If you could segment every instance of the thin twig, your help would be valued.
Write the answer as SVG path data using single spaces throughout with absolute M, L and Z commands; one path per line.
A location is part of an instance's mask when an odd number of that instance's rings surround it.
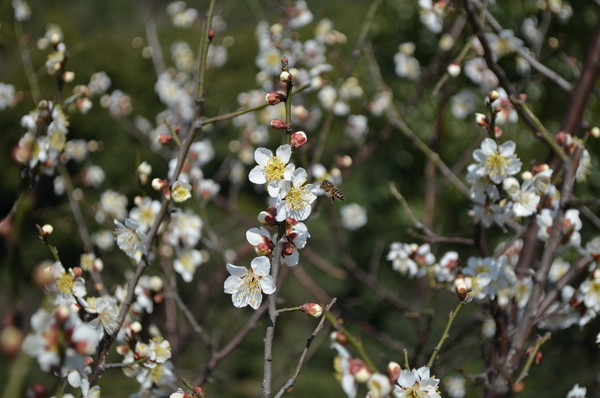
M 324 322 L 326 318 L 325 314 L 329 313 L 330 309 L 336 303 L 336 298 L 333 298 L 330 302 L 326 307 L 322 316 L 317 326 L 311 335 L 307 340 L 307 342 L 297 363 L 295 372 L 281 388 L 275 395 L 275 398 L 279 398 L 283 396 L 291 387 L 293 387 L 300 373 L 309 349 L 314 339 L 324 326 Z

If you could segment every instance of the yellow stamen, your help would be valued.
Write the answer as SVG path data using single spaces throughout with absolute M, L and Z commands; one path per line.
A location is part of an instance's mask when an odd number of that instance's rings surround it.
M 281 159 L 281 158 L 277 156 L 272 156 L 267 162 L 265 169 L 265 176 L 268 181 L 277 181 L 283 179 L 286 165 Z

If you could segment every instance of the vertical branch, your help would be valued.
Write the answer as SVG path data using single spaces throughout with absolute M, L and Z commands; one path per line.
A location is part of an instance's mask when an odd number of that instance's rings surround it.
M 22 25 L 20 21 L 15 20 L 15 31 L 17 38 L 17 43 L 22 62 L 25 72 L 31 90 L 33 102 L 37 105 L 42 99 L 41 93 L 35 72 L 32 65 L 30 56 L 29 52 L 24 43 L 26 39 L 23 33 Z
M 204 84 L 204 77 L 206 66 L 206 55 L 212 36 L 208 34 L 212 20 L 212 16 L 215 0 L 211 0 L 204 28 L 205 35 L 203 37 L 203 60 L 200 65 L 196 104 L 197 104 L 194 122 L 184 140 L 178 153 L 176 166 L 168 183 L 171 185 L 176 181 L 180 174 L 192 144 L 201 132 L 202 124 L 200 119 L 203 108 Z M 120 308 L 118 320 L 119 330 L 123 323 L 132 304 L 135 294 L 135 288 L 145 270 L 149 265 L 148 257 L 144 255 L 137 265 L 135 272 L 128 282 L 126 297 Z M 114 342 L 118 333 L 116 332 L 112 335 L 106 335 L 104 339 L 100 342 L 100 349 L 96 363 L 89 378 L 90 386 L 94 386 L 97 382 L 104 369 L 104 365 L 108 355 L 108 351 Z M 166 217 L 170 202 L 165 198 L 163 198 L 160 209 L 148 233 L 146 245 L 149 252 L 158 234 L 159 229 Z
M 273 342 L 275 325 L 278 314 L 276 307 L 276 301 L 278 293 L 278 289 L 268 297 L 268 317 L 266 333 L 264 341 L 265 342 L 264 351 L 264 372 L 262 384 L 263 391 L 262 396 L 264 398 L 270 398 L 272 391 L 272 378 Z M 272 278 L 277 282 L 281 263 L 282 245 L 283 241 L 278 241 L 273 252 L 273 259 L 271 263 Z

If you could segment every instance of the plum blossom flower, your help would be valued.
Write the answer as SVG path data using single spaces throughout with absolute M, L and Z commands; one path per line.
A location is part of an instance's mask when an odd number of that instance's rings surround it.
M 53 305 L 65 305 L 74 304 L 78 301 L 75 299 L 85 297 L 87 293 L 84 280 L 81 276 L 81 269 L 79 268 L 65 270 L 64 266 L 59 262 L 55 262 L 51 268 L 51 272 L 55 283 L 50 288 L 49 292 L 53 298 Z
M 387 397 L 392 390 L 392 386 L 388 377 L 380 373 L 373 373 L 367 382 L 368 393 L 367 398 L 382 398 Z
M 600 269 L 597 269 L 592 272 L 592 277 L 587 279 L 579 286 L 579 297 L 583 302 L 586 307 L 595 311 L 596 312 L 600 312 Z
M 283 243 L 282 254 L 282 263 L 283 263 L 289 266 L 294 266 L 298 264 L 299 260 L 299 250 L 305 247 L 307 239 L 311 237 L 305 224 L 291 219 L 292 223 L 292 227 L 286 231 L 286 236 L 287 242 Z M 288 218 L 288 223 L 291 221 Z
M 459 119 L 464 119 L 475 111 L 475 95 L 469 89 L 465 89 L 450 98 L 451 112 L 453 116 Z
M 338 343 L 333 343 L 331 347 L 335 349 L 338 355 L 335 358 L 334 363 L 334 367 L 336 371 L 336 378 L 340 381 L 342 389 L 348 398 L 355 398 L 357 394 L 357 387 L 355 378 L 351 371 L 351 363 L 352 357 L 345 347 Z
M 144 197 L 136 201 L 136 207 L 130 210 L 129 216 L 132 220 L 139 224 L 141 228 L 145 231 L 147 231 L 153 223 L 160 209 L 161 205 L 159 201 L 153 200 L 149 197 Z
M 224 292 L 228 294 L 232 294 L 232 301 L 234 306 L 238 308 L 242 308 L 248 305 L 256 310 L 260 305 L 262 301 L 262 293 L 271 294 L 276 290 L 275 283 L 271 275 L 269 275 L 270 269 L 270 264 L 269 259 L 265 256 L 260 256 L 252 260 L 250 269 L 228 263 L 226 266 L 231 276 L 228 277 L 224 284 Z
M 465 377 L 458 375 L 454 375 L 448 377 L 443 380 L 444 388 L 446 392 L 450 398 L 462 398 L 466 395 L 465 382 Z
M 180 180 L 174 182 L 171 191 L 171 197 L 174 202 L 180 203 L 185 201 L 191 197 L 191 186 L 188 182 L 184 181 L 178 181 Z
M 279 147 L 276 151 L 276 156 L 271 151 L 265 148 L 257 148 L 254 155 L 257 165 L 250 171 L 249 176 L 250 181 L 256 184 L 267 184 L 267 188 L 268 194 L 272 197 L 277 197 L 281 189 L 283 181 L 291 179 L 295 166 L 289 162 L 291 155 L 291 146 L 286 144 Z
M 137 262 L 139 262 L 143 255 L 147 253 L 147 249 L 146 245 L 147 239 L 146 235 L 139 225 L 134 221 L 130 219 L 126 219 L 124 224 L 116 220 L 114 222 L 116 227 L 115 234 L 117 244 L 121 250 L 123 250 L 129 257 Z
M 390 252 L 388 253 L 387 260 L 392 261 L 392 268 L 403 275 L 407 275 L 409 278 L 420 277 L 426 274 L 427 268 L 435 262 L 435 258 L 430 251 L 430 246 L 426 244 L 419 246 L 416 244 L 410 244 L 395 242 L 390 245 Z
M 196 269 L 198 267 L 204 262 L 204 257 L 200 251 L 193 249 L 184 252 L 177 257 L 174 262 L 174 270 L 180 274 L 185 282 L 191 282 Z
M 166 240 L 170 245 L 175 246 L 181 244 L 186 247 L 194 247 L 200 240 L 202 233 L 203 222 L 200 217 L 190 210 L 184 211 L 171 212 L 171 219 L 164 235 Z
M 100 198 L 99 207 L 96 213 L 95 218 L 97 222 L 102 223 L 109 218 L 116 220 L 119 219 L 124 219 L 127 213 L 126 207 L 128 202 L 127 197 L 111 190 L 104 191 Z
M 0 110 L 3 110 L 13 105 L 15 94 L 15 88 L 13 85 L 0 82 Z
M 312 204 L 317 196 L 313 193 L 314 185 L 306 183 L 307 178 L 307 174 L 306 170 L 302 168 L 295 169 L 291 177 L 291 181 L 285 180 L 282 182 L 277 205 L 277 212 L 276 221 L 282 221 L 289 217 L 299 221 L 304 220 L 310 215 L 312 208 Z
M 420 20 L 431 32 L 436 33 L 441 33 L 443 26 L 443 18 L 445 13 L 446 5 L 446 1 L 444 0 L 437 1 L 427 0 L 419 0 L 420 14 Z
M 90 322 L 90 326 L 94 327 L 102 333 L 103 330 L 112 335 L 116 332 L 119 326 L 118 320 L 119 308 L 116 298 L 109 296 L 105 296 L 101 297 L 88 297 L 84 303 L 84 307 L 87 313 L 97 314 L 97 318 L 96 318 Z
M 402 370 L 399 376 L 395 387 L 393 393 L 396 398 L 410 398 L 414 397 L 429 398 L 441 398 L 438 385 L 440 380 L 430 375 L 430 369 L 426 367 L 422 367 L 418 369 L 406 370 Z
M 433 269 L 436 280 L 441 283 L 446 282 L 451 282 L 454 280 L 459 260 L 459 256 L 457 252 L 453 251 L 450 251 L 445 253 Z
M 358 229 L 365 225 L 367 222 L 367 218 L 366 209 L 362 206 L 355 203 L 342 206 L 340 210 L 341 216 L 341 223 L 344 228 L 351 231 Z
M 521 187 L 518 181 L 513 177 L 508 177 L 503 182 L 503 188 L 510 196 L 513 201 L 512 212 L 518 217 L 524 217 L 532 215 L 536 210 L 541 198 L 536 192 L 535 186 L 533 184 L 531 179 L 525 181 Z
M 508 141 L 499 146 L 492 138 L 487 138 L 481 143 L 481 148 L 474 151 L 473 157 L 478 163 L 472 172 L 482 177 L 487 176 L 494 184 L 499 184 L 508 176 L 514 175 L 520 171 L 522 163 L 514 154 L 517 145 L 512 141 Z
M 587 387 L 581 387 L 577 384 L 575 384 L 572 389 L 568 392 L 566 398 L 586 398 L 587 391 Z
M 579 217 L 579 210 L 575 209 L 570 209 L 565 212 L 563 221 L 562 230 L 563 235 L 561 243 L 567 246 L 579 247 L 581 243 L 581 237 L 579 231 L 582 227 L 582 223 Z M 548 241 L 554 222 L 555 212 L 549 209 L 543 209 L 536 217 L 537 223 L 539 227 L 538 232 L 538 238 L 544 242 Z
M 408 79 L 412 81 L 417 81 L 420 77 L 421 74 L 419 61 L 413 56 L 414 48 L 414 43 L 404 43 L 400 45 L 399 51 L 394 56 L 395 68 L 395 72 L 399 77 L 403 77 Z

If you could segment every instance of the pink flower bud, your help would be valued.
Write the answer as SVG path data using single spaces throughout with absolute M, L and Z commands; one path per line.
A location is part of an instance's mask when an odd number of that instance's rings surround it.
M 277 92 L 268 92 L 265 97 L 266 102 L 270 105 L 275 105 L 285 101 L 286 99 L 285 95 L 281 93 Z
M 277 118 L 275 119 L 273 119 L 270 124 L 272 128 L 277 129 L 284 130 L 288 127 L 284 120 Z
M 318 304 L 314 303 L 307 303 L 300 306 L 300 310 L 308 315 L 309 315 L 316 318 L 320 317 L 323 313 L 323 307 Z
M 388 377 L 392 383 L 395 383 L 399 376 L 401 372 L 401 368 L 399 364 L 396 362 L 392 361 L 388 363 L 387 368 Z
M 168 181 L 158 178 L 154 178 L 152 181 L 152 186 L 156 191 L 160 191 L 165 189 L 168 185 Z
M 464 276 L 460 275 L 458 276 L 457 276 L 454 283 L 455 287 L 455 290 L 458 296 L 461 301 L 465 302 L 469 299 L 469 294 L 472 290 L 470 286 L 470 278 L 468 281 Z
M 302 131 L 298 131 L 298 132 L 293 133 L 290 138 L 290 144 L 292 148 L 298 148 L 302 146 L 307 143 L 307 138 L 306 134 Z
M 160 135 L 159 133 L 158 139 L 159 143 L 163 145 L 167 144 L 171 142 L 173 138 L 170 134 L 162 133 Z
M 477 124 L 477 125 L 482 126 L 484 127 L 489 126 L 489 122 L 487 118 L 484 114 L 478 113 L 476 113 L 475 116 L 475 120 Z
M 556 134 L 556 140 L 559 145 L 563 146 L 569 143 L 571 138 L 569 134 L 563 131 L 561 131 Z

